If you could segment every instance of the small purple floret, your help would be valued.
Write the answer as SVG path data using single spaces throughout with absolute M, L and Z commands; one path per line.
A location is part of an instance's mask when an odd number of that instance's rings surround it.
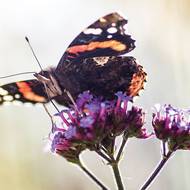
M 109 141 L 111 141 L 119 135 L 123 134 L 127 134 L 128 137 L 145 138 L 149 137 L 146 131 L 143 127 L 145 120 L 145 114 L 142 109 L 134 106 L 128 111 L 128 104 L 130 100 L 131 102 L 131 97 L 126 96 L 124 93 L 120 92 L 116 93 L 117 99 L 110 101 L 103 101 L 99 98 L 95 97 L 88 92 L 84 92 L 78 96 L 76 103 L 78 109 L 72 108 L 68 110 L 63 110 L 61 113 L 55 114 L 55 117 L 59 117 L 66 128 L 59 126 L 55 123 L 51 134 L 51 151 L 63 156 L 69 160 L 75 160 L 71 153 L 78 158 L 80 152 L 88 148 L 93 151 L 94 147 L 102 146 L 106 141 L 109 145 Z
M 153 115 L 152 124 L 157 138 L 158 138 L 163 141 L 168 143 L 169 148 L 173 150 L 182 149 L 186 150 L 190 148 L 190 125 L 189 118 L 190 114 L 188 110 L 180 109 L 175 108 L 170 105 L 165 105 L 163 106 L 159 106 L 159 109 L 156 109 L 156 111 Z

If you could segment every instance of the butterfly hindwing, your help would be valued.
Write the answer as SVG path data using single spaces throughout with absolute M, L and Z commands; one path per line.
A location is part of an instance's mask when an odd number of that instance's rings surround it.
M 73 62 L 68 68 L 63 71 L 61 75 L 57 75 L 61 86 L 63 86 L 70 92 L 74 99 L 81 93 L 88 90 L 95 95 L 103 97 L 105 99 L 114 99 L 116 91 L 123 91 L 129 96 L 133 97 L 137 95 L 142 88 L 143 90 L 144 83 L 146 79 L 146 73 L 143 71 L 142 66 L 139 65 L 134 57 L 124 56 L 112 56 L 110 57 L 99 57 L 87 58 L 82 60 L 78 62 Z M 69 102 L 69 99 L 65 100 L 66 96 L 60 97 L 60 102 Z
M 6 102 L 17 102 L 28 103 L 26 102 L 35 103 L 44 103 L 48 102 L 48 99 L 46 94 L 44 88 L 43 84 L 36 80 L 28 80 L 24 81 L 21 81 L 13 83 L 6 84 L 2 86 L 0 86 L 0 104 L 2 104 Z
M 88 27 L 75 38 L 66 50 L 60 61 L 56 70 L 57 72 L 61 72 L 64 67 L 72 62 L 77 61 L 84 58 L 104 56 L 116 56 L 127 53 L 135 48 L 134 41 L 126 32 L 125 27 L 126 29 L 127 20 L 125 19 L 117 13 L 112 13 L 101 18 Z

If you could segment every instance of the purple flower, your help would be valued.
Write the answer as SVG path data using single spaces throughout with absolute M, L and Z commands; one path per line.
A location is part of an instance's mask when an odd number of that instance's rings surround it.
M 81 94 L 79 94 L 76 104 L 78 108 L 79 109 L 83 109 L 83 107 L 86 103 L 90 102 L 93 98 L 93 96 L 88 92 L 90 91 L 86 91 Z
M 118 96 L 118 99 L 116 105 L 114 109 L 113 121 L 114 127 L 114 133 L 118 134 L 118 135 L 123 133 L 124 132 L 126 133 L 128 137 L 144 138 L 148 138 L 151 134 L 148 134 L 143 126 L 145 122 L 145 112 L 140 108 L 133 106 L 129 110 L 129 103 L 132 99 L 131 98 L 126 96 L 120 92 L 119 91 L 116 95 Z
M 79 155 L 82 151 L 84 149 L 83 147 L 79 145 L 75 145 L 70 142 L 70 141 L 65 138 L 65 134 L 62 132 L 58 132 L 51 134 L 49 138 L 51 142 L 51 152 L 59 155 L 64 157 L 65 158 L 70 162 L 77 163 L 79 162 Z
M 127 129 L 127 133 L 132 137 L 140 138 L 144 138 L 144 139 L 149 137 L 153 134 L 148 134 L 145 128 L 143 128 L 143 126 L 145 122 L 145 113 L 142 109 L 142 108 L 137 107 L 133 106 L 131 110 L 128 112 L 127 117 L 128 115 Z
M 54 152 L 58 153 L 59 151 L 68 150 L 70 146 L 69 140 L 68 142 L 66 139 L 65 137 L 64 139 L 64 134 L 61 132 L 59 132 L 55 134 L 53 138 L 51 147 L 51 151 Z
M 189 110 L 179 109 L 175 108 L 170 105 L 163 105 L 165 106 L 155 105 L 156 111 L 153 115 L 152 124 L 157 138 L 158 138 L 163 141 L 168 143 L 168 147 L 172 150 L 183 149 L 185 150 L 190 149 L 190 126 L 189 117 L 190 113 Z
M 77 108 L 71 108 L 68 110 L 64 110 L 59 113 L 55 113 L 55 117 L 58 117 L 62 121 L 58 123 L 54 123 L 51 135 L 51 151 L 57 153 L 63 156 L 67 159 L 71 157 L 70 153 L 72 153 L 75 157 L 71 159 L 72 161 L 79 156 L 80 152 L 86 149 L 94 150 L 95 147 L 104 146 L 105 148 L 105 144 L 113 144 L 111 143 L 118 135 L 124 134 L 130 137 L 145 138 L 149 137 L 146 131 L 143 127 L 145 118 L 145 114 L 142 109 L 134 106 L 130 109 L 129 102 L 132 99 L 121 92 L 116 93 L 117 100 L 109 101 L 103 101 L 97 97 L 93 97 L 89 92 L 85 92 L 79 95 L 76 102 Z M 73 153 L 74 150 L 77 153 Z

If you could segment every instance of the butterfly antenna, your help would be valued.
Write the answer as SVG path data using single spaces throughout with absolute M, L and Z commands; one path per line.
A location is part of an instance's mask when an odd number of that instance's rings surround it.
M 30 42 L 28 37 L 26 36 L 25 35 L 25 40 L 26 40 L 32 52 L 32 53 L 36 60 L 40 68 L 42 73 L 43 73 L 44 70 L 43 69 L 36 55 Z M 56 105 L 55 104 L 51 99 L 50 97 L 49 100 L 57 111 L 60 112 Z M 44 82 L 45 90 L 46 88 L 46 84 Z M 49 95 L 48 95 L 47 90 L 46 91 L 46 92 L 48 96 L 49 97 Z M 45 109 L 48 114 L 47 110 L 47 108 Z
M 1 77 L 0 78 L 1 79 L 12 77 L 20 75 L 29 74 L 35 74 L 37 72 L 20 72 L 22 73 L 18 73 L 5 76 Z
M 43 72 L 43 69 L 34 51 L 32 46 L 31 45 L 31 44 L 27 36 L 25 36 L 25 40 L 26 40 L 32 52 L 32 53 L 36 60 L 42 72 Z
M 41 65 L 32 47 L 28 38 L 29 37 L 25 37 L 25 39 L 27 42 L 32 52 L 32 53 L 34 56 L 42 72 L 43 72 L 42 66 Z M 5 76 L 1 77 L 0 78 L 1 79 L 12 77 L 20 75 L 29 74 L 34 74 L 37 72 L 20 72 L 22 73 L 18 73 Z
M 50 99 L 50 101 L 54 107 L 57 111 L 59 114 L 60 112 L 60 111 L 53 101 L 53 100 Z
M 52 124 L 55 123 L 53 121 L 53 117 L 49 111 L 46 105 L 44 104 L 42 104 L 44 108 L 46 113 L 47 113 L 51 120 Z

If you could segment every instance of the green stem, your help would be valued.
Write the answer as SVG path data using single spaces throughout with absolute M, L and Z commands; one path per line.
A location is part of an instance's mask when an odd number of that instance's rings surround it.
M 166 155 L 166 142 L 164 141 L 162 141 L 162 154 L 164 158 Z
M 141 188 L 140 190 L 146 190 L 151 183 L 152 183 L 155 178 L 159 173 L 168 160 L 171 156 L 173 152 L 174 151 L 168 151 L 168 152 L 162 159 L 156 168 L 151 175 L 144 184 Z
M 96 150 L 96 153 L 99 155 L 109 163 L 111 162 L 111 159 L 105 154 L 99 150 Z
M 124 136 L 122 140 L 122 142 L 120 148 L 116 157 L 116 162 L 120 162 L 119 161 L 123 152 L 123 150 L 125 146 L 128 139 L 128 137 Z
M 92 179 L 102 190 L 108 190 L 108 188 L 103 185 L 102 182 L 99 181 L 87 168 L 83 166 L 81 162 L 77 164 L 79 165 L 78 166 Z
M 112 156 L 114 153 L 115 141 L 115 136 L 112 140 L 111 151 Z
M 118 166 L 118 162 L 114 162 L 113 164 L 112 162 L 112 166 L 111 164 L 114 173 L 115 179 L 117 184 L 118 190 L 124 190 L 124 189 L 121 177 Z

